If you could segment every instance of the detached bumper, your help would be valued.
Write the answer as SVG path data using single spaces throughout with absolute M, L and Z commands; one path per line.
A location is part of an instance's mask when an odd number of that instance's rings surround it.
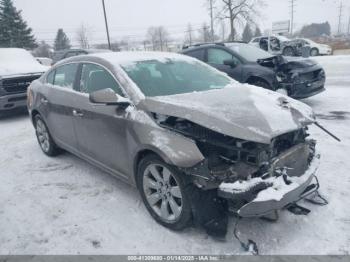
M 308 169 L 300 176 L 296 176 L 292 177 L 288 176 L 271 177 L 264 180 L 261 178 L 254 178 L 248 181 L 231 183 L 222 183 L 218 190 L 219 197 L 227 199 L 236 205 L 238 203 L 243 203 L 235 211 L 240 217 L 258 217 L 263 216 L 276 210 L 280 210 L 290 204 L 298 201 L 305 197 L 317 189 L 318 185 L 313 182 L 320 160 L 320 156 L 316 155 L 310 164 Z

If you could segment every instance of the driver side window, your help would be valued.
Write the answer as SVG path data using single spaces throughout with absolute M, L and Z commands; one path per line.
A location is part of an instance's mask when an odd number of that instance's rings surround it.
M 83 64 L 81 77 L 80 84 L 80 91 L 83 93 L 90 93 L 104 89 L 111 88 L 117 94 L 121 96 L 125 96 L 124 95 L 119 85 L 111 74 L 101 66 L 93 64 Z
M 224 65 L 224 61 L 227 60 L 232 60 L 233 58 L 233 56 L 228 52 L 224 50 L 215 48 L 209 48 L 208 51 L 208 63 L 211 64 Z

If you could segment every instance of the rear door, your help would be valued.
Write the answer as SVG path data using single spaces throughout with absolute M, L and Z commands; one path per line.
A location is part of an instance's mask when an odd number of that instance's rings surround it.
M 128 120 L 126 118 L 126 111 L 114 105 L 94 104 L 89 101 L 89 94 L 96 91 L 108 88 L 113 89 L 119 96 L 125 96 L 119 84 L 110 72 L 105 68 L 99 65 L 90 63 L 84 63 L 81 67 L 79 86 L 80 93 L 76 97 L 76 102 L 73 109 L 73 113 L 80 153 L 91 161 L 100 165 L 106 169 L 127 179 L 124 174 L 130 173 L 128 169 L 128 156 L 127 137 L 126 133 Z
M 77 79 L 77 74 L 79 65 L 76 63 L 63 65 L 57 68 L 49 74 L 48 81 L 51 85 L 48 90 L 48 96 L 41 99 L 42 104 L 47 107 L 46 113 L 47 111 L 46 121 L 50 131 L 57 143 L 62 144 L 67 148 L 73 150 L 77 150 L 77 142 L 74 127 L 72 116 L 72 107 L 75 103 L 74 96 L 70 95 L 75 92 L 74 89 Z
M 221 71 L 227 73 L 229 76 L 238 81 L 242 81 L 242 64 L 240 60 L 231 53 L 223 49 L 214 47 L 211 47 L 207 49 L 207 63 Z M 234 67 L 229 66 L 224 64 L 225 59 L 226 60 L 233 60 L 236 62 L 236 66 Z

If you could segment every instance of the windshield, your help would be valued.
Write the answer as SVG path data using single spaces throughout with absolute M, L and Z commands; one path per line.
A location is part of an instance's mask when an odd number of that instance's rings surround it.
M 247 44 L 243 44 L 236 43 L 232 44 L 227 44 L 226 46 L 235 52 L 246 60 L 250 62 L 255 62 L 260 59 L 264 59 L 272 56 L 271 55 L 271 54 L 263 50 L 252 45 Z
M 156 60 L 142 61 L 122 66 L 130 78 L 134 81 L 144 94 L 146 96 L 150 97 L 159 96 L 163 96 L 204 91 L 215 89 L 221 89 L 230 84 L 233 80 L 219 72 L 200 62 L 195 60 L 167 59 L 163 61 Z

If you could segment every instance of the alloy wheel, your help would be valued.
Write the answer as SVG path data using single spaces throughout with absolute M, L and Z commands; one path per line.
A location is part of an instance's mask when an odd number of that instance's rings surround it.
M 44 152 L 48 152 L 50 149 L 50 143 L 48 130 L 47 130 L 46 126 L 41 119 L 38 119 L 36 123 L 36 131 L 39 143 L 41 147 Z
M 177 221 L 181 215 L 183 207 L 182 194 L 180 189 L 179 184 L 175 177 L 168 168 L 162 165 L 158 164 L 150 164 L 145 170 L 143 176 L 143 189 L 148 203 L 153 210 L 158 216 L 161 220 L 168 223 L 172 223 Z

